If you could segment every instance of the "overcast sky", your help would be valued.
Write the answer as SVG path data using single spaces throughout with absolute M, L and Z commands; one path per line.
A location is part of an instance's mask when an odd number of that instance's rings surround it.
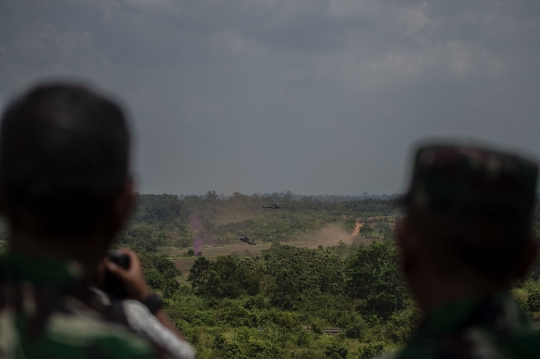
M 319 0 L 0 0 L 0 108 L 13 96 L 39 80 L 63 78 L 82 80 L 118 96 L 129 111 L 136 138 L 134 169 L 143 193 L 203 194 L 212 189 L 224 194 L 287 191 L 299 194 L 327 194 L 396 193 L 406 188 L 406 163 L 412 143 L 427 137 L 474 137 L 537 156 L 540 152 L 540 1 L 508 1 Z

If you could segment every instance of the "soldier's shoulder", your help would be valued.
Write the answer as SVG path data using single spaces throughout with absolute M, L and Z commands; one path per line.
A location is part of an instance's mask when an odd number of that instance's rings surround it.
M 153 358 L 155 350 L 154 345 L 129 329 L 121 311 L 114 311 L 112 307 L 100 305 L 84 280 L 81 266 L 74 262 L 45 257 L 35 258 L 19 253 L 7 253 L 0 256 L 0 357 L 15 358 L 22 352 L 26 358 L 39 357 L 72 358 Z
M 46 335 L 50 340 L 58 343 L 59 345 L 66 344 L 83 349 L 87 352 L 91 352 L 93 357 L 134 358 L 150 358 L 154 357 L 154 351 L 152 345 L 145 339 L 136 334 L 120 323 L 116 323 L 105 320 L 91 313 L 86 313 L 74 312 L 67 314 L 57 312 L 50 317 Z
M 0 320 L 3 340 L 0 340 L 0 353 L 6 353 L 8 357 L 16 357 L 16 353 L 25 353 L 25 357 L 88 358 L 155 358 L 155 348 L 145 339 L 132 332 L 124 325 L 106 320 L 99 313 L 91 311 L 76 301 L 72 301 L 71 305 L 67 306 L 61 311 L 55 311 L 51 313 L 32 312 L 32 304 L 28 301 L 26 310 L 18 311 L 4 307 L 0 312 Z

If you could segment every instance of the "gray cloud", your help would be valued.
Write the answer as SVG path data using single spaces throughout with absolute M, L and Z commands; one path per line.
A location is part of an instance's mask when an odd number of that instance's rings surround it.
M 395 192 L 403 188 L 404 168 L 410 144 L 427 136 L 468 136 L 490 141 L 536 155 L 540 150 L 537 138 L 540 132 L 539 107 L 540 53 L 536 38 L 540 28 L 540 5 L 531 1 L 455 1 L 451 2 L 350 0 L 179 1 L 165 0 L 46 0 L 0 0 L 0 21 L 6 30 L 0 32 L 0 98 L 5 98 L 40 79 L 71 76 L 89 81 L 120 96 L 131 111 L 137 136 L 136 167 L 143 192 L 203 193 L 210 189 L 228 193 L 239 190 L 246 193 L 289 190 L 298 193 L 330 193 L 345 194 Z

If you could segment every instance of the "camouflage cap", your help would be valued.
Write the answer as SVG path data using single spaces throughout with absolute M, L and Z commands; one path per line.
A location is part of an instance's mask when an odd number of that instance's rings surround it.
M 424 145 L 418 149 L 415 156 L 412 181 L 409 191 L 399 202 L 410 209 L 427 210 L 450 214 L 461 218 L 480 219 L 516 226 L 529 226 L 534 205 L 538 168 L 535 162 L 518 156 L 481 147 L 449 144 Z

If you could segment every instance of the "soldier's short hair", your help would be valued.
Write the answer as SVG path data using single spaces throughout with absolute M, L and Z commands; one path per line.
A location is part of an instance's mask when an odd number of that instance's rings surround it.
M 130 137 L 124 112 L 115 102 L 82 85 L 63 83 L 39 85 L 10 103 L 3 114 L 0 130 L 0 185 L 6 206 L 7 215 L 14 224 L 26 213 L 38 218 L 45 229 L 55 236 L 80 236 L 92 231 L 111 205 L 112 201 L 124 184 L 129 175 Z

